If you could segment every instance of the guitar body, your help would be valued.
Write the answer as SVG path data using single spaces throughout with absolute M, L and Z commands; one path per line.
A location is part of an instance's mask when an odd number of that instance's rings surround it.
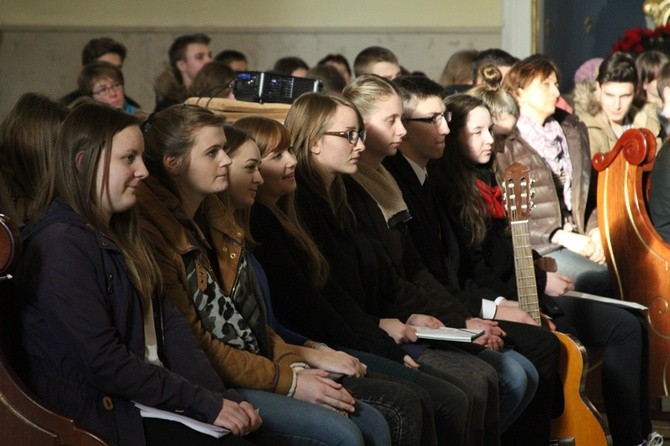
M 563 445 L 568 444 L 579 446 L 607 446 L 612 444 L 612 439 L 600 415 L 587 397 L 585 387 L 588 364 L 588 356 L 585 348 L 578 340 L 567 334 L 556 332 L 561 345 L 561 355 L 559 365 L 559 373 L 563 387 L 565 403 L 564 410 L 561 416 L 553 420 L 551 430 L 551 444 Z
M 552 421 L 551 434 L 551 445 L 597 446 L 612 446 L 612 439 L 600 415 L 587 397 L 585 388 L 588 360 L 586 349 L 579 341 L 567 334 L 555 332 L 562 346 L 558 371 L 562 381 L 564 397 L 564 409 L 562 415 Z M 506 211 L 510 222 L 515 258 L 515 269 L 519 307 L 528 313 L 538 324 L 542 323 L 536 284 L 529 226 L 529 214 L 532 207 L 529 172 L 528 168 L 518 163 L 512 163 L 504 172 L 504 192 L 506 199 Z

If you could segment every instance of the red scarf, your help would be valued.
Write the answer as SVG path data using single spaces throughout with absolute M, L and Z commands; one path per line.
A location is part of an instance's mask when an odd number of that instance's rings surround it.
M 486 206 L 491 217 L 497 219 L 503 219 L 505 216 L 505 211 L 502 199 L 502 192 L 500 186 L 490 186 L 477 178 L 476 183 L 482 197 L 486 203 Z

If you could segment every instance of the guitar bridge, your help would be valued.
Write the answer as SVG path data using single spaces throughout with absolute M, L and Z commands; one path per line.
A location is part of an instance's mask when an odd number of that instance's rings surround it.
M 554 439 L 550 440 L 549 445 L 552 446 L 575 446 L 576 442 L 574 437 L 569 437 L 571 438 L 566 438 Z

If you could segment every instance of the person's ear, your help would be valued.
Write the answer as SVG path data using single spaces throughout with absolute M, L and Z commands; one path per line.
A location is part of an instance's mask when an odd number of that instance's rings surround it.
M 323 138 L 319 138 L 310 148 L 310 153 L 316 155 L 320 154 L 321 151 L 322 139 Z
M 174 156 L 167 156 L 163 158 L 163 165 L 167 172 L 173 175 L 178 175 L 180 171 L 182 164 L 182 160 Z
M 662 91 L 662 98 L 664 105 L 669 103 L 670 101 L 670 86 L 665 86 Z
M 76 153 L 75 158 L 75 164 L 76 168 L 80 173 L 82 170 L 82 166 L 84 155 L 84 151 L 80 151 Z
M 184 72 L 186 71 L 187 66 L 186 61 L 182 60 L 177 60 L 176 62 L 176 66 L 179 71 L 183 73 Z

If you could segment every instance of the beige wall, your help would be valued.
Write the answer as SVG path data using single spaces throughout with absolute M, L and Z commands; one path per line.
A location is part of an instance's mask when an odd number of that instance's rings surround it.
M 19 95 L 27 91 L 38 91 L 56 98 L 74 89 L 80 64 L 81 47 L 91 38 L 107 35 L 124 43 L 128 48 L 128 57 L 124 66 L 127 92 L 149 111 L 153 109 L 152 81 L 165 64 L 167 49 L 174 37 L 187 32 L 200 31 L 208 33 L 212 38 L 211 48 L 214 53 L 227 48 L 239 49 L 247 54 L 253 69 L 268 69 L 279 56 L 300 55 L 311 65 L 330 51 L 342 53 L 352 61 L 359 51 L 368 45 L 381 45 L 391 48 L 408 69 L 425 71 L 432 78 L 438 77 L 448 57 L 460 48 L 484 48 L 500 45 L 501 9 L 499 0 L 411 0 L 393 1 L 371 0 L 246 0 L 167 1 L 147 0 L 142 2 L 128 1 L 73 0 L 69 1 L 0 0 L 0 72 L 3 76 L 0 91 L 0 116 L 4 115 Z
M 454 27 L 475 27 L 500 26 L 501 14 L 501 0 L 202 0 L 198 1 L 142 0 L 0 0 L 0 24 L 22 25 L 97 26 L 105 27 L 113 25 L 148 27 L 177 27 L 196 24 L 208 27 L 256 27 L 271 26 L 294 27 Z

